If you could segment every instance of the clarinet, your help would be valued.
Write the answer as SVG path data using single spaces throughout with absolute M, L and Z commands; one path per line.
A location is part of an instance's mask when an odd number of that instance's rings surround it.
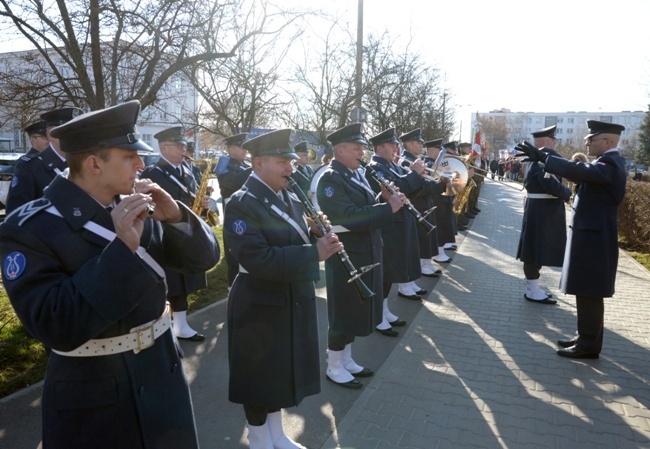
M 385 187 L 392 195 L 397 195 L 398 191 L 392 186 L 390 182 L 379 173 L 373 167 L 362 161 L 360 161 L 361 165 L 367 170 L 369 170 L 370 174 L 380 185 Z M 433 231 L 436 227 L 427 221 L 423 215 L 415 208 L 407 198 L 404 205 L 407 209 L 415 218 L 420 225 L 427 231 L 427 235 Z
M 366 286 L 361 277 L 364 273 L 379 265 L 378 263 L 365 267 L 358 271 L 352 263 L 346 251 L 344 249 L 336 253 L 339 259 L 351 276 L 347 283 L 353 283 L 358 293 L 361 298 L 362 302 L 371 298 L 376 295 Z M 292 178 L 288 176 L 289 186 L 298 197 L 305 209 L 308 215 L 314 222 L 323 235 L 332 232 L 328 230 L 325 223 L 321 218 L 313 205 L 304 192 Z

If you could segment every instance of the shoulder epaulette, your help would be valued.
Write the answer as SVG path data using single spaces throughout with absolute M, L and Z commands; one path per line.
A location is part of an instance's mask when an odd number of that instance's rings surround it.
M 29 202 L 23 205 L 12 212 L 6 217 L 6 221 L 14 223 L 20 226 L 26 221 L 30 218 L 35 215 L 39 212 L 51 206 L 51 202 L 45 198 L 39 198 L 39 199 Z

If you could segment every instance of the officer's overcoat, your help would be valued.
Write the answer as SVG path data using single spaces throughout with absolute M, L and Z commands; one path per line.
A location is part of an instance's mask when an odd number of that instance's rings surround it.
M 333 225 L 342 226 L 349 231 L 337 234 L 354 266 L 358 270 L 363 267 L 382 262 L 382 241 L 380 227 L 391 225 L 393 213 L 390 205 L 376 202 L 371 188 L 366 184 L 363 188 L 363 179 L 352 180 L 353 172 L 334 159 L 320 179 L 317 188 L 318 204 Z M 370 300 L 362 301 L 354 285 L 348 282 L 350 275 L 339 260 L 332 257 L 326 261 L 326 274 L 328 297 L 328 313 L 330 333 L 340 332 L 349 336 L 368 336 L 382 320 L 382 307 L 383 301 L 382 288 L 382 266 L 377 266 L 360 277 L 365 284 L 376 295 Z
M 64 352 L 73 350 L 92 339 L 124 335 L 133 328 L 157 319 L 164 312 L 166 299 L 164 281 L 118 238 L 111 242 L 82 227 L 90 220 L 114 232 L 110 214 L 91 197 L 66 179 L 59 175 L 46 190 L 43 198 L 26 204 L 10 215 L 0 227 L 0 256 L 3 261 L 3 282 L 18 316 L 30 334 L 50 348 Z M 43 394 L 43 446 L 48 449 L 63 448 L 198 448 L 189 390 L 172 333 L 169 329 L 156 340 L 154 345 L 136 354 L 132 351 L 111 355 L 83 357 L 64 356 L 53 352 L 49 356 Z M 217 264 L 219 257 L 219 247 L 213 232 L 195 215 L 184 209 L 194 232 L 191 237 L 169 225 L 146 219 L 141 244 L 156 261 L 190 272 L 202 272 Z M 53 204 L 63 217 L 51 214 L 45 209 Z
M 537 195 L 549 195 L 556 198 L 526 198 L 525 202 L 521 233 L 516 258 L 524 262 L 542 266 L 562 266 L 566 244 L 566 219 L 564 203 L 570 199 L 571 190 L 562 184 L 562 179 L 555 176 L 549 176 L 539 164 L 531 163 L 530 167 L 525 178 L 524 184 L 528 194 Z
M 618 207 L 624 198 L 626 182 L 625 159 L 616 151 L 610 151 L 603 154 L 590 164 L 575 162 L 552 156 L 547 157 L 545 168 L 547 172 L 556 174 L 580 184 L 573 203 L 573 209 L 568 234 L 561 281 L 561 289 L 563 293 L 595 297 L 613 297 L 618 260 L 618 246 L 617 223 Z
M 190 169 L 183 162 L 181 165 L 183 172 L 182 178 L 174 167 L 161 157 L 156 163 L 145 168 L 140 177 L 150 179 L 155 182 L 176 200 L 182 202 L 186 205 L 191 208 L 194 202 L 194 195 L 198 186 Z M 186 274 L 167 266 L 163 266 L 166 274 L 168 287 L 168 296 L 174 296 L 185 295 L 202 289 L 207 286 L 207 282 L 205 273 L 192 274 Z
M 226 207 L 224 226 L 224 234 L 228 247 L 242 267 L 233 284 L 228 299 L 228 339 L 230 376 L 229 387 L 229 400 L 236 403 L 266 406 L 272 408 L 284 408 L 298 405 L 303 398 L 320 392 L 319 350 L 314 281 L 319 280 L 319 260 L 317 247 L 305 242 L 298 232 L 281 214 L 288 214 L 308 237 L 308 231 L 301 203 L 291 193 L 289 208 L 274 192 L 255 177 L 250 177 L 239 191 L 232 195 Z
M 393 216 L 393 225 L 381 229 L 384 246 L 383 256 L 384 262 L 384 283 L 405 283 L 421 277 L 421 269 L 416 226 L 420 226 L 409 211 L 404 207 Z M 400 191 L 407 196 L 421 189 L 424 183 L 421 176 L 414 172 L 404 175 L 400 168 L 380 156 L 374 155 L 369 165 L 382 175 L 385 179 L 393 183 Z M 380 192 L 379 182 L 372 178 L 370 170 L 366 170 L 366 178 L 372 188 L 376 193 Z

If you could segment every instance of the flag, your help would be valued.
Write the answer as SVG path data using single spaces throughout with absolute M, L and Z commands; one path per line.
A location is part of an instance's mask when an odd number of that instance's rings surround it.
M 477 110 L 476 119 L 476 120 L 474 124 L 475 132 L 474 140 L 472 146 L 472 153 L 478 156 L 482 155 L 481 154 L 481 139 L 480 124 L 478 119 L 479 117 L 478 112 Z

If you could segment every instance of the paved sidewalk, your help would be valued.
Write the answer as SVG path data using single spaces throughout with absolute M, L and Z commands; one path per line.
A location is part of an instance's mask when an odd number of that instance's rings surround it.
M 606 331 L 600 360 L 574 361 L 556 356 L 555 340 L 572 335 L 576 324 L 574 297 L 558 293 L 560 269 L 543 268 L 541 281 L 559 300 L 556 306 L 533 304 L 523 300 L 524 281 L 521 262 L 515 260 L 522 215 L 522 193 L 488 181 L 482 189 L 480 205 L 483 211 L 461 237 L 459 250 L 439 281 L 423 280 L 423 287 L 434 289 L 424 304 L 394 299 L 391 307 L 410 323 L 396 340 L 375 334 L 355 342 L 360 361 L 377 371 L 362 390 L 352 392 L 326 382 L 322 376 L 322 392 L 305 400 L 299 407 L 285 411 L 286 433 L 312 449 L 403 449 L 483 448 L 516 449 L 545 448 L 579 449 L 588 448 L 650 448 L 650 338 L 647 331 L 650 320 L 650 273 L 623 253 L 620 258 L 616 297 L 606 300 Z M 202 449 L 242 449 L 248 447 L 241 407 L 227 402 L 227 363 L 225 335 L 225 302 L 193 314 L 189 320 L 208 336 L 204 345 L 183 344 L 186 354 L 184 364 L 191 386 Z M 0 401 L 0 449 L 35 449 L 40 441 L 40 384 Z M 326 330 L 325 289 L 318 289 L 319 326 L 323 334 Z
M 445 448 L 650 448 L 650 340 L 648 336 L 650 277 L 648 272 L 625 254 L 620 256 L 615 298 L 606 300 L 606 328 L 603 351 L 599 360 L 577 361 L 561 358 L 555 354 L 556 340 L 574 334 L 576 323 L 575 297 L 558 293 L 560 269 L 543 268 L 541 282 L 559 299 L 556 306 L 533 304 L 523 299 L 524 282 L 521 263 L 515 259 L 521 222 L 523 193 L 487 181 L 482 189 L 480 206 L 482 211 L 475 220 L 446 275 L 440 281 L 404 337 L 323 448 L 387 449 L 392 448 L 440 449 Z

